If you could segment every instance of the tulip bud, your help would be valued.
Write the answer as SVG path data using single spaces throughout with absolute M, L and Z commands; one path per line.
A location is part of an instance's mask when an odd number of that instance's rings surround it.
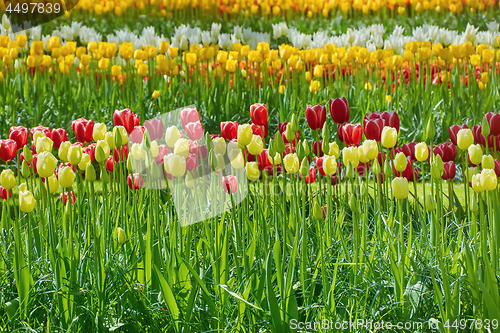
M 299 131 L 300 128 L 298 119 L 297 118 L 295 114 L 292 114 L 291 120 L 290 125 L 291 123 L 291 131 L 295 133 Z M 288 141 L 288 138 L 287 139 Z
M 313 217 L 316 219 L 320 221 L 323 221 L 324 219 L 323 210 L 322 212 L 321 206 L 317 203 L 319 202 L 315 202 L 313 208 Z
M 126 129 L 122 126 L 115 126 L 113 129 L 113 135 L 116 147 L 120 147 L 128 143 L 128 134 Z
M 132 157 L 132 156 L 130 153 L 127 159 L 127 171 L 131 173 L 133 172 Z
M 109 183 L 109 175 L 105 168 L 101 168 L 100 178 L 103 184 L 105 184 Z
M 495 163 L 494 158 L 490 155 L 483 155 L 481 164 L 484 169 L 495 169 Z
M 273 139 L 270 139 L 269 141 L 268 148 L 268 152 L 269 156 L 275 156 L 276 152 Z
M 476 195 L 472 195 L 471 198 L 470 203 L 470 207 L 473 213 L 476 215 L 479 213 L 479 208 L 478 201 Z
M 0 175 L 0 183 L 6 190 L 10 190 L 16 185 L 16 181 L 15 176 L 12 170 L 8 169 L 6 169 L 2 171 Z
M 486 139 L 490 134 L 490 126 L 487 118 L 483 116 L 481 128 L 482 134 Z
M 352 165 L 350 161 L 349 161 L 345 164 L 346 166 L 346 172 L 345 174 L 347 178 L 351 180 L 354 179 L 354 171 Z
M 144 131 L 142 143 L 145 150 L 148 150 L 150 147 L 151 142 L 149 134 L 147 129 Z
M 299 141 L 296 148 L 296 153 L 299 159 L 302 160 L 306 154 L 305 154 L 304 150 L 304 146 L 302 145 L 300 141 Z
M 59 168 L 58 174 L 58 178 L 60 185 L 64 188 L 68 188 L 72 186 L 75 180 L 75 174 L 71 168 L 71 167 L 66 166 Z
M 329 140 L 330 136 L 330 131 L 328 126 L 324 126 L 322 130 L 322 137 L 324 141 L 327 140 Z
M 90 182 L 94 182 L 96 179 L 96 175 L 95 170 L 92 164 L 90 163 L 88 164 L 87 165 L 85 171 L 86 180 Z
M 23 160 L 21 169 L 21 173 L 23 177 L 24 178 L 28 178 L 30 176 L 31 172 L 29 167 L 26 161 L 27 160 Z
M 393 170 L 390 164 L 390 161 L 387 159 L 384 164 L 384 174 L 388 177 L 392 176 L 393 172 Z
M 304 149 L 304 154 L 306 155 L 310 155 L 310 149 L 308 141 L 305 138 L 302 142 L 302 145 Z
M 28 145 L 26 145 L 23 147 L 23 151 L 24 159 L 29 163 L 31 163 L 33 160 L 32 152 L 31 151 L 28 147 Z
M 375 159 L 373 162 L 373 167 L 372 165 L 374 175 L 379 175 L 381 172 L 381 167 L 378 161 L 378 159 Z
M 68 162 L 73 165 L 77 165 L 81 162 L 83 154 L 82 149 L 83 148 L 79 145 L 71 145 L 68 149 L 67 156 Z
M 59 189 L 59 182 L 55 174 L 47 178 L 45 184 L 49 192 L 52 194 L 56 193 Z
M 357 200 L 355 195 L 351 195 L 349 201 L 349 205 L 351 209 L 352 212 L 357 212 L 358 210 L 357 204 Z
M 397 177 L 395 178 L 394 178 L 391 184 L 392 184 L 392 192 L 395 198 L 398 199 L 405 199 L 408 197 L 409 191 L 408 181 L 406 178 L 402 177 Z
M 286 147 L 283 139 L 281 133 L 277 132 L 276 131 L 274 138 L 274 142 L 276 151 L 280 154 L 283 154 L 285 151 Z
M 432 141 L 434 138 L 436 134 L 435 126 L 434 121 L 432 117 L 430 117 L 426 127 L 427 137 L 429 139 Z
M 330 145 L 328 139 L 324 139 L 321 146 L 321 151 L 324 153 L 322 154 L 328 155 L 330 149 Z
M 305 177 L 309 175 L 309 162 L 307 156 L 305 156 L 302 160 L 302 162 L 300 168 L 300 174 L 303 176 L 301 177 Z
M 288 141 L 291 142 L 296 139 L 296 130 L 295 133 L 292 129 L 293 127 L 292 123 L 288 123 L 286 126 L 285 131 L 285 136 Z
M 217 162 L 215 154 L 212 149 L 211 151 L 210 149 L 209 154 L 209 164 L 211 169 L 214 170 L 217 164 Z
M 127 237 L 125 232 L 122 228 L 118 227 L 117 230 L 117 238 L 120 245 L 124 245 L 127 241 Z
M 436 180 L 440 180 L 443 173 L 443 172 L 440 171 L 436 163 L 434 161 L 431 165 L 431 177 Z M 439 156 L 438 154 L 437 156 Z
M 436 201 L 432 195 L 431 193 L 427 193 L 425 199 L 425 203 L 427 211 L 431 211 L 435 210 L 437 206 Z

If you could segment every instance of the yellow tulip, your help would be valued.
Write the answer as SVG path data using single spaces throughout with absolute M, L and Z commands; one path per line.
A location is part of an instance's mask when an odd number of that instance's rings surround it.
M 115 142 L 116 144 L 117 138 L 118 136 L 119 138 L 120 145 L 124 145 L 128 143 L 128 134 L 126 130 L 123 126 L 115 126 L 113 129 L 113 134 Z
M 427 144 L 424 142 L 420 142 L 422 143 L 418 143 L 415 147 L 415 156 L 417 160 L 421 162 L 427 160 L 429 156 L 429 150 Z
M 359 155 L 358 148 L 356 147 L 347 147 L 342 150 L 343 159 L 343 163 L 346 167 L 348 166 L 348 162 L 350 162 L 353 167 L 356 168 L 358 167 L 360 161 L 359 159 Z
M 0 183 L 6 190 L 10 190 L 11 189 L 16 185 L 16 181 L 15 176 L 12 170 L 8 169 L 6 169 L 2 171 L 0 175 Z
M 107 129 L 106 125 L 103 123 L 95 123 L 93 129 L 93 137 L 96 142 L 100 140 L 104 140 L 106 135 Z
M 180 177 L 184 175 L 186 171 L 186 162 L 184 157 L 178 155 L 172 154 L 170 154 L 166 156 L 165 155 L 164 162 L 165 171 L 175 177 Z
M 480 175 L 480 180 L 481 186 L 484 190 L 489 191 L 495 190 L 497 186 L 497 177 L 495 171 L 492 169 L 483 169 Z
M 237 140 L 238 144 L 241 146 L 247 146 L 252 140 L 253 132 L 250 125 L 248 124 L 238 125 Z
M 468 152 L 469 158 L 472 164 L 477 165 L 479 165 L 482 161 L 483 155 L 482 150 L 480 145 L 471 144 L 468 148 Z
M 378 157 L 378 146 L 376 141 L 374 140 L 365 140 L 363 143 L 362 150 L 364 155 L 368 160 L 372 160 Z
M 290 174 L 294 174 L 298 172 L 300 167 L 300 162 L 296 154 L 295 153 L 292 153 L 288 154 L 284 157 L 283 162 L 286 171 Z
M 220 137 L 217 137 L 212 140 L 213 144 L 213 150 L 215 154 L 219 154 L 223 156 L 226 152 L 226 144 L 224 138 Z
M 337 171 L 337 162 L 334 156 L 324 156 L 323 159 L 323 170 L 325 174 L 329 176 L 334 175 Z
M 57 192 L 59 188 L 59 182 L 55 174 L 47 178 L 45 183 L 48 190 L 51 194 L 53 194 Z
M 36 202 L 32 193 L 31 192 L 26 190 L 27 191 L 20 191 L 19 194 L 19 207 L 22 212 L 26 213 L 30 213 L 35 207 L 35 202 Z
M 490 155 L 483 155 L 481 165 L 484 169 L 495 169 L 495 165 L 494 158 Z
M 87 164 L 88 166 L 91 162 L 91 159 L 89 155 L 85 153 L 81 156 L 81 159 L 79 163 L 78 164 L 79 169 L 85 171 L 87 168 Z
M 244 166 L 244 160 L 243 155 L 240 151 L 240 153 L 236 155 L 236 157 L 230 160 L 232 168 L 237 169 L 237 170 L 243 168 Z
M 170 147 L 174 147 L 175 143 L 180 139 L 180 132 L 176 126 L 172 126 L 168 128 L 167 128 L 165 137 L 166 139 L 166 144 Z
M 38 155 L 39 154 L 43 152 L 46 151 L 50 152 L 52 149 L 53 145 L 53 141 L 49 138 L 45 136 L 38 138 L 35 142 L 35 147 Z
M 147 153 L 143 148 L 142 144 L 134 143 L 131 148 L 131 149 L 130 153 L 135 160 L 141 160 L 146 158 L 147 154 Z
M 157 99 L 159 97 L 160 93 L 158 90 L 154 90 L 152 94 L 152 97 L 153 99 Z
M 392 192 L 395 198 L 398 199 L 406 199 L 408 196 L 409 192 L 409 188 L 408 181 L 406 178 L 402 177 L 397 177 L 393 179 L 392 184 Z
M 70 146 L 71 148 L 71 144 L 69 141 L 61 142 L 58 152 L 59 159 L 63 161 L 64 162 L 68 162 L 68 153 Z
M 473 190 L 477 193 L 481 193 L 485 190 L 483 186 L 482 185 L 481 178 L 481 174 L 474 174 L 471 181 Z M 489 178 L 486 174 L 485 176 L 485 181 Z M 496 185 L 495 186 L 496 188 Z
M 258 155 L 261 154 L 264 148 L 262 138 L 261 136 L 253 134 L 252 137 L 251 141 L 247 146 L 247 148 L 250 154 L 254 155 Z
M 458 147 L 462 150 L 467 150 L 474 142 L 472 131 L 469 129 L 462 129 L 458 131 L 457 136 L 457 141 Z
M 189 154 L 189 142 L 187 139 L 182 138 L 178 140 L 177 140 L 174 146 L 174 154 L 187 158 Z
M 72 167 L 66 166 L 64 166 L 59 169 L 58 173 L 58 177 L 59 183 L 63 188 L 68 188 L 72 186 L 75 180 L 75 174 L 71 168 Z
M 337 160 L 339 158 L 340 154 L 340 150 L 338 144 L 335 142 L 331 142 L 329 145 L 329 151 L 328 155 L 330 156 L 334 156 Z
M 125 232 L 122 228 L 118 227 L 117 230 L 117 239 L 120 245 L 124 245 L 126 243 L 127 239 L 126 233 Z
M 397 141 L 397 131 L 394 127 L 385 126 L 382 131 L 381 138 L 382 145 L 386 148 L 392 148 L 396 145 Z
M 117 76 L 121 75 L 121 73 L 122 67 L 118 65 L 113 65 L 111 69 L 111 72 L 113 76 Z
M 51 152 L 47 151 L 45 151 L 39 154 L 38 153 L 37 164 L 37 170 L 40 177 L 49 177 L 54 174 L 55 169 L 57 165 L 57 159 L 53 156 Z
M 248 162 L 245 167 L 246 174 L 248 179 L 252 181 L 258 180 L 260 176 L 260 171 L 256 162 Z
M 82 147 L 79 145 L 71 145 L 68 149 L 67 156 L 68 162 L 73 165 L 78 165 L 80 162 L 82 158 L 83 150 L 82 152 Z

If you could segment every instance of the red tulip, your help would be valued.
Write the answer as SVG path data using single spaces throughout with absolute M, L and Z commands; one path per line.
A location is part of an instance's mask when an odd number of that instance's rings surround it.
M 498 176 L 496 177 L 500 177 L 500 161 L 497 159 L 494 160 L 495 164 L 495 170 L 494 168 L 495 174 Z
M 158 145 L 159 153 L 155 158 L 155 162 L 158 164 L 162 164 L 163 162 L 164 156 L 165 156 L 169 154 L 169 150 L 167 145 Z
M 343 125 L 338 124 L 337 127 L 337 133 L 338 137 L 341 142 L 344 142 L 342 131 L 342 129 Z
M 162 120 L 157 118 L 158 119 L 149 120 L 145 121 L 144 126 L 147 130 L 151 141 L 159 140 L 163 137 L 164 131 L 164 127 L 163 122 Z
M 113 156 L 110 156 L 106 159 L 105 164 L 106 162 L 106 169 L 109 173 L 110 172 L 114 170 L 114 163 L 115 165 L 114 161 Z
M 402 172 L 401 173 L 396 170 L 393 162 L 393 168 L 394 172 L 397 177 L 402 177 L 407 178 L 408 181 L 413 181 L 417 179 L 419 174 L 417 168 L 413 166 L 413 163 L 410 157 L 407 157 L 407 164 L 406 169 Z
M 199 113 L 197 109 L 198 108 L 184 108 L 180 113 L 181 122 L 183 127 L 185 127 L 188 123 L 195 122 L 199 121 Z
M 85 146 L 82 150 L 84 154 L 85 153 L 88 154 L 91 160 L 91 162 L 93 162 L 95 158 L 96 143 L 94 143 L 90 145 L 86 147 Z
M 384 127 L 387 126 L 391 127 L 396 128 L 399 133 L 400 126 L 400 122 L 399 117 L 396 111 L 392 111 L 390 112 L 382 112 L 381 111 L 380 116 L 384 122 Z
M 433 149 L 434 155 L 440 155 L 443 162 L 445 162 L 454 161 L 456 157 L 457 153 L 457 149 L 455 145 L 451 142 L 445 142 L 447 143 L 436 145 Z M 430 154 L 429 157 L 430 159 Z
M 144 134 L 146 130 L 146 127 L 144 126 L 135 126 L 135 127 L 131 133 L 129 133 L 129 138 L 132 144 L 133 143 L 138 143 L 138 144 L 142 143 L 144 138 Z
M 126 145 L 122 145 L 124 146 L 114 148 L 113 153 L 114 161 L 121 162 L 125 161 L 128 157 L 128 146 Z
M 222 185 L 224 190 L 227 194 L 234 193 L 236 192 L 237 188 L 237 180 L 235 176 L 229 175 L 222 178 Z
M 17 142 L 11 139 L 3 139 L 5 140 L 0 140 L 0 159 L 4 161 L 4 162 L 11 161 L 16 157 L 17 147 Z
M 342 138 L 345 143 L 349 146 L 353 145 L 357 145 L 360 143 L 363 133 L 363 132 L 362 128 L 360 124 L 352 125 L 354 124 L 345 124 L 342 128 Z
M 277 176 L 279 176 L 280 175 L 282 171 L 282 167 L 281 164 L 279 164 L 275 166 L 276 168 Z M 273 167 L 271 166 L 267 166 L 264 170 L 268 172 L 270 176 L 273 176 Z
M 326 175 L 323 168 L 323 158 L 321 157 L 314 157 L 314 160 L 317 168 L 319 172 L 322 176 L 326 176 Z
M 143 180 L 142 176 L 137 173 L 132 174 L 134 175 L 129 174 L 127 178 L 127 182 L 130 189 L 133 190 L 138 190 L 138 189 L 143 187 Z
M 462 129 L 466 129 L 469 127 L 465 124 L 461 125 L 453 125 L 449 127 L 449 134 L 451 142 L 455 145 L 457 145 L 457 133 Z
M 331 183 L 332 186 L 337 185 L 340 183 L 340 180 L 337 172 L 334 176 L 333 174 L 330 179 Z
M 326 108 L 323 104 L 319 104 L 317 105 L 313 105 L 315 106 L 308 105 L 306 109 L 306 119 L 309 126 L 312 130 L 317 130 L 322 129 L 325 123 L 326 119 Z
M 268 149 L 264 149 L 261 154 L 257 155 L 257 161 L 259 169 L 262 170 L 266 169 L 267 167 L 271 167 L 272 169 L 272 164 L 269 160 L 269 156 Z
M 348 122 L 349 122 L 350 116 L 350 111 L 348 102 L 346 98 L 344 97 L 340 97 L 342 98 L 330 99 L 329 104 L 329 110 L 332 118 L 334 122 L 340 125 L 342 125 Z
M 208 149 L 205 143 L 204 145 L 200 145 L 199 147 L 202 157 L 202 159 L 206 159 L 208 155 Z
M 269 130 L 267 121 L 263 126 L 260 126 L 254 123 L 251 123 L 251 127 L 254 135 L 258 135 L 264 138 L 267 136 Z M 262 135 L 262 128 L 264 131 L 264 135 Z
M 402 150 L 406 157 L 410 157 L 412 161 L 416 161 L 415 154 L 415 147 L 417 144 L 417 142 L 409 142 L 411 143 L 403 144 Z
M 71 163 L 67 162 L 65 163 L 60 163 L 57 169 L 57 170 L 62 168 L 63 167 L 70 167 L 74 173 L 75 169 L 75 166 L 70 164 Z
M 366 139 L 371 140 L 375 140 L 378 142 L 382 141 L 381 140 L 381 136 L 383 128 L 383 121 L 381 118 L 371 119 L 367 119 L 366 114 L 363 122 L 363 126 L 364 132 Z
M 263 126 L 267 123 L 268 119 L 268 110 L 266 105 L 261 103 L 257 103 L 250 106 L 250 116 L 253 123 L 259 126 Z
M 279 122 L 278 127 L 279 132 L 283 134 L 286 130 L 286 126 L 291 122 L 289 121 L 285 121 L 287 122 Z
M 309 173 L 310 174 L 305 177 L 305 180 L 307 184 L 314 183 L 314 182 L 316 179 L 316 169 L 312 166 L 310 166 Z M 299 176 L 302 181 L 302 176 L 300 172 L 299 171 Z
M 380 151 L 377 157 L 378 162 L 381 167 L 383 167 L 386 159 L 386 157 L 385 153 L 381 152 Z
M 25 127 L 21 126 L 14 126 L 9 129 L 9 139 L 11 139 L 15 141 L 17 146 L 17 150 L 21 149 L 27 144 L 28 140 L 28 131 Z
M 51 129 L 47 127 L 41 126 L 37 126 L 30 129 L 30 134 L 33 139 L 33 137 L 35 132 L 40 131 L 45 133 L 46 137 L 51 138 Z
M 54 148 L 59 149 L 61 143 L 67 141 L 67 133 L 65 129 L 61 128 L 57 129 L 52 130 L 51 135 L 51 136 L 53 143 Z
M 68 199 L 68 193 L 66 190 L 64 193 L 60 193 L 59 198 L 60 196 L 60 201 L 62 202 L 65 207 Z M 73 191 L 70 191 L 70 195 L 71 205 L 73 205 L 75 201 L 76 200 L 75 195 Z
M 191 153 L 198 156 L 199 151 L 200 147 L 198 141 L 192 141 L 190 140 L 188 141 L 189 145 L 189 153 Z
M 198 160 L 197 155 L 190 153 L 189 153 L 187 158 L 186 159 L 186 170 L 190 171 L 196 168 L 198 164 Z
M 442 177 L 443 180 L 453 179 L 455 177 L 456 173 L 456 166 L 454 162 L 452 161 L 447 162 L 443 163 L 444 169 Z
M 300 134 L 299 130 L 296 134 L 296 139 L 292 140 L 292 143 L 294 147 L 295 147 L 297 143 L 300 139 Z M 284 131 L 283 133 L 281 133 L 283 139 L 286 144 L 291 143 L 287 140 L 286 135 Z
M 222 136 L 225 140 L 230 141 L 237 138 L 238 128 L 238 122 L 234 121 L 236 122 L 226 121 L 228 122 L 222 122 L 220 123 L 221 133 Z
M 88 143 L 92 142 L 93 138 L 93 130 L 94 124 L 93 120 L 87 120 L 83 118 L 75 119 L 72 123 L 72 128 L 78 141 L 84 143 Z
M 378 184 L 382 184 L 384 182 L 385 178 L 384 174 L 382 173 L 384 172 L 380 172 L 379 175 L 374 175 L 375 182 Z
M 320 140 L 319 143 L 319 145 L 317 141 L 314 141 L 312 147 L 313 145 L 313 151 L 316 156 L 321 157 L 324 155 L 322 148 L 323 140 Z
M 362 176 L 368 173 L 370 168 L 370 163 L 369 161 L 366 163 L 360 163 L 357 168 L 357 171 L 358 175 Z
M 497 113 L 489 112 L 485 114 L 485 116 L 488 121 L 490 129 L 490 135 L 492 136 L 496 136 L 500 134 L 500 113 Z
M 200 121 L 196 121 L 198 122 L 194 122 L 188 123 L 185 127 L 186 133 L 191 140 L 201 140 L 203 137 L 203 127 Z
M 131 134 L 135 127 L 140 125 L 140 120 L 138 115 L 134 114 L 129 108 L 121 110 L 120 111 L 116 110 L 115 111 L 113 115 L 113 122 L 115 126 L 123 126 L 127 131 L 129 135 Z
M 12 196 L 12 194 L 10 190 L 6 190 L 3 186 L 0 186 L 0 199 L 7 200 L 7 195 L 10 199 Z

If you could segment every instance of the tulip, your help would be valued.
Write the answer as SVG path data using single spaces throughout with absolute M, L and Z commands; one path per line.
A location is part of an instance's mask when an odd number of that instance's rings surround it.
M 446 143 L 434 146 L 434 155 L 440 155 L 443 161 L 445 162 L 454 161 L 456 157 L 457 153 L 457 149 L 455 145 L 451 142 L 446 142 Z
M 476 145 L 472 144 L 468 147 L 468 152 L 469 158 L 471 163 L 475 165 L 479 165 L 481 163 L 483 156 L 482 150 L 480 145 Z
M 358 147 L 347 147 L 342 150 L 343 159 L 343 163 L 346 167 L 348 165 L 348 161 L 355 169 L 359 164 L 359 156 Z
M 268 149 L 264 149 L 261 154 L 257 155 L 257 162 L 260 170 L 264 170 L 267 169 L 272 168 L 272 163 L 270 162 Z
M 421 162 L 427 160 L 429 156 L 429 150 L 427 144 L 424 142 L 420 142 L 422 143 L 418 143 L 415 147 L 415 157 L 417 161 Z
M 195 122 L 187 123 L 185 127 L 186 133 L 191 140 L 201 140 L 203 137 L 203 127 L 200 121 Z
M 257 103 L 250 106 L 250 116 L 253 123 L 259 126 L 263 126 L 267 123 L 268 119 L 268 110 L 266 104 Z
M 67 155 L 67 160 L 70 164 L 74 165 L 78 165 L 80 162 L 82 158 L 83 152 L 82 146 L 74 144 L 76 145 L 72 145 L 68 148 Z M 65 161 L 64 158 L 63 161 Z
M 189 144 L 188 140 L 184 139 L 180 139 L 178 140 L 177 140 L 174 146 L 174 154 L 181 156 L 185 158 L 188 156 L 189 152 Z
M 15 176 L 12 170 L 8 169 L 6 169 L 2 171 L 0 175 L 0 182 L 1 186 L 7 190 L 11 190 L 16 184 L 16 181 Z
M 64 193 L 60 193 L 59 197 L 61 202 L 62 202 L 65 207 L 68 200 L 68 192 L 62 192 Z M 71 205 L 73 205 L 75 201 L 76 200 L 75 195 L 73 191 L 71 191 L 70 190 L 69 195 L 71 201 Z
M 117 230 L 117 238 L 118 242 L 120 245 L 124 245 L 126 243 L 127 239 L 126 233 L 125 232 L 122 228 L 118 227 Z
M 300 167 L 300 162 L 296 154 L 294 153 L 290 153 L 292 154 L 288 154 L 284 157 L 283 162 L 286 171 L 291 174 L 294 174 L 298 172 Z
M 236 177 L 232 175 L 228 175 L 228 176 L 222 178 L 222 184 L 224 191 L 228 194 L 235 193 L 237 189 L 237 181 Z
M 485 118 L 487 119 L 489 125 L 490 131 L 489 135 L 494 136 L 496 136 L 500 134 L 500 113 L 497 113 L 489 112 L 485 114 Z
M 400 126 L 400 122 L 399 117 L 396 111 L 393 111 L 389 112 L 382 112 L 380 113 L 380 117 L 383 121 L 384 123 L 384 127 L 387 126 L 394 128 L 395 128 L 398 133 L 399 133 Z
M 32 193 L 31 192 L 26 190 L 27 191 L 20 191 L 19 194 L 19 207 L 21 211 L 25 213 L 29 213 L 32 212 L 35 207 L 36 202 Z
M 237 138 L 238 132 L 238 123 L 236 122 L 226 121 L 228 122 L 222 122 L 220 123 L 221 133 L 222 137 L 226 140 L 229 141 Z
M 336 124 L 342 125 L 348 122 L 349 122 L 350 116 L 350 111 L 347 99 L 344 97 L 340 97 L 342 98 L 330 99 L 329 104 L 329 109 L 331 116 L 333 120 Z
M 302 180 L 303 176 L 302 174 L 304 173 L 305 177 L 305 181 L 307 185 L 308 184 L 314 183 L 314 182 L 316 178 L 316 171 L 314 167 L 312 166 L 310 166 L 307 170 L 306 166 L 308 163 L 301 165 L 301 171 L 299 174 L 300 179 Z M 302 172 L 303 169 L 305 172 Z
M 328 155 L 331 156 L 336 157 L 334 158 L 338 159 L 340 155 L 340 152 L 338 144 L 335 142 L 331 142 L 329 145 L 329 151 Z
M 455 177 L 456 173 L 456 166 L 454 162 L 452 161 L 448 161 L 450 162 L 445 162 L 443 165 L 444 169 L 442 177 L 443 180 L 453 179 Z
M 395 158 L 394 161 L 394 165 L 395 169 L 399 172 L 403 172 L 406 169 L 407 165 L 407 157 L 402 153 L 398 153 Z
M 186 108 L 181 111 L 180 110 L 180 115 L 182 126 L 184 127 L 189 123 L 193 122 L 197 122 L 200 120 L 199 117 L 199 113 L 197 109 L 198 108 Z
M 44 178 L 49 177 L 54 174 L 55 169 L 57 165 L 57 159 L 53 156 L 51 152 L 45 151 L 40 154 L 38 154 L 37 162 L 37 166 L 38 174 L 42 177 Z
M 36 152 L 39 154 L 45 151 L 52 152 L 53 142 L 50 138 L 44 136 L 37 139 L 35 144 L 36 148 Z
M 30 134 L 33 139 L 36 132 L 43 132 L 47 137 L 51 138 L 51 134 L 52 130 L 50 128 L 42 126 L 37 126 L 30 129 Z
M 146 158 L 147 154 L 146 149 L 145 151 L 142 145 L 143 144 L 133 143 L 131 149 L 131 155 L 136 161 L 142 160 Z
M 376 140 L 365 140 L 362 146 L 362 150 L 364 155 L 368 160 L 372 160 L 378 157 L 378 146 Z
M 256 162 L 249 162 L 245 165 L 245 169 L 246 173 L 248 179 L 252 181 L 258 180 L 260 177 L 260 173 L 259 168 Z
M 345 124 L 342 128 L 342 137 L 343 141 L 349 146 L 352 145 L 358 145 L 360 142 L 363 134 L 363 130 L 360 124 L 352 125 L 354 124 Z
M 263 152 L 264 147 L 263 142 L 261 136 L 255 135 L 255 133 L 252 137 L 251 141 L 247 146 L 247 148 L 250 154 L 254 155 L 258 155 Z
M 324 156 L 322 162 L 322 170 L 323 168 L 325 174 L 329 176 L 330 176 L 334 175 L 337 171 L 337 162 L 334 156 Z
M 72 128 L 78 141 L 84 143 L 88 143 L 92 141 L 93 139 L 93 130 L 94 124 L 93 120 L 87 120 L 83 118 L 75 119 L 72 123 Z
M 89 165 L 91 162 L 91 158 L 88 154 L 84 153 L 83 152 L 80 162 L 78 164 L 79 169 L 82 170 L 86 170 L 88 164 Z
M 75 174 L 73 170 L 69 167 L 66 166 L 61 168 L 58 171 L 58 176 L 59 184 L 64 188 L 68 188 L 72 186 L 75 180 Z
M 129 109 L 124 109 L 119 111 L 117 110 L 116 109 L 113 115 L 113 122 L 115 126 L 123 126 L 126 130 L 129 135 L 134 130 L 135 126 L 139 126 L 140 124 L 139 116 L 135 114 Z
M 105 135 L 105 139 L 104 139 L 107 143 L 110 149 L 110 150 L 114 150 L 116 147 L 114 137 L 112 132 L 107 132 Z
M 131 190 L 138 190 L 143 187 L 143 180 L 142 176 L 137 173 L 132 174 L 134 175 L 130 174 L 128 175 L 127 180 L 128 185 Z
M 454 145 L 458 145 L 457 140 L 457 136 L 458 132 L 462 129 L 468 129 L 468 126 L 465 124 L 461 125 L 454 125 L 449 127 L 449 134 L 451 141 Z
M 474 142 L 472 131 L 469 129 L 460 129 L 457 134 L 457 144 L 459 148 L 463 150 L 467 150 L 471 144 L 472 145 Z
M 266 123 L 262 126 L 256 125 L 258 124 L 251 123 L 250 125 L 252 129 L 253 134 L 261 136 L 263 138 L 265 138 L 267 136 L 269 127 L 268 123 Z
M 89 162 L 86 166 L 85 170 L 85 174 L 86 180 L 90 182 L 94 182 L 96 179 L 96 175 L 95 170 L 92 164 L 90 163 Z
M 93 138 L 95 141 L 104 140 L 106 135 L 107 129 L 106 125 L 103 123 L 95 123 L 93 129 Z
M 151 141 L 159 140 L 163 137 L 164 129 L 163 121 L 162 120 L 157 118 L 158 119 L 148 120 L 144 122 L 144 126 L 147 130 L 150 137 Z
M 28 131 L 25 127 L 21 126 L 14 126 L 9 129 L 9 139 L 13 140 L 16 142 L 17 150 L 23 149 L 23 147 L 27 144 L 28 140 Z
M 395 198 L 398 199 L 406 199 L 408 196 L 409 192 L 409 188 L 408 181 L 406 178 L 402 177 L 397 177 L 393 179 L 392 184 L 392 192 Z
M 397 141 L 397 131 L 395 128 L 387 126 L 383 128 L 381 137 L 381 141 L 383 146 L 388 149 L 392 148 L 396 145 Z
M 270 155 L 268 156 L 269 160 L 272 165 L 278 165 L 280 164 L 282 160 L 281 159 L 281 154 L 280 154 L 277 152 L 276 152 L 274 157 L 270 156 Z
M 5 162 L 11 161 L 16 157 L 17 147 L 16 141 L 15 141 L 11 139 L 3 139 L 5 140 L 0 140 L 0 159 Z
M 473 190 L 477 193 L 481 193 L 485 190 L 481 181 L 481 174 L 473 174 L 472 177 L 471 182 Z M 485 181 L 489 180 L 489 175 L 485 174 Z M 495 186 L 496 188 L 496 184 L 495 182 Z
M 245 125 L 239 125 L 237 131 L 237 140 L 239 145 L 241 146 L 245 146 L 249 145 L 252 140 L 253 136 L 251 125 L 247 124 L 243 124 Z
M 143 126 L 136 126 L 133 130 L 129 135 L 129 138 L 132 143 L 142 143 L 143 141 L 146 130 L 147 129 Z
M 367 119 L 366 115 L 368 115 L 368 112 L 365 116 L 365 119 L 363 123 L 363 128 L 366 139 L 373 140 L 380 142 L 383 128 L 383 121 L 381 118 L 371 119 Z
M 109 156 L 105 161 L 105 163 L 106 171 L 111 172 L 114 170 L 114 164 L 113 156 Z
M 175 177 L 179 177 L 184 176 L 184 175 L 186 171 L 186 161 L 184 157 L 178 155 L 172 154 L 171 154 L 164 157 L 164 164 L 165 172 Z
M 429 211 L 433 211 L 437 208 L 437 204 L 436 201 L 431 193 L 427 193 L 425 199 L 426 210 Z
M 115 143 L 115 146 L 119 146 L 126 145 L 128 142 L 128 133 L 124 127 L 122 126 L 117 126 L 113 128 L 113 135 Z
M 166 142 L 166 144 L 170 147 L 174 147 L 174 146 L 178 139 L 179 140 L 181 136 L 180 132 L 176 126 L 172 126 L 168 128 L 167 128 L 165 136 Z
M 322 129 L 324 125 L 326 120 L 326 108 L 323 104 L 319 104 L 317 105 L 313 105 L 315 106 L 308 105 L 306 109 L 306 119 L 309 126 L 312 130 L 317 130 Z
M 0 199 L 5 200 L 12 197 L 12 195 L 11 191 L 4 188 L 2 187 L 4 186 L 0 186 Z
M 481 163 L 481 166 L 485 169 L 495 169 L 495 162 L 494 158 L 490 155 L 483 155 Z
M 480 180 L 481 186 L 485 191 L 491 191 L 496 189 L 497 185 L 497 177 L 494 170 L 492 169 L 483 169 L 481 172 L 480 176 Z
M 198 160 L 197 155 L 191 153 L 190 152 L 186 158 L 186 170 L 191 171 L 195 169 L 198 164 Z

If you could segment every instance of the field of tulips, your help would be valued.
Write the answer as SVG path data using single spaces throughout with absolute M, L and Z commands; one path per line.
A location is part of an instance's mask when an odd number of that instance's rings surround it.
M 500 332 L 500 188 L 500 51 L 499 12 L 494 1 L 218 1 L 80 1 L 74 10 L 48 24 L 20 31 L 3 15 L 0 34 L 0 332 L 337 332 Z M 166 15 L 172 22 L 150 23 Z

